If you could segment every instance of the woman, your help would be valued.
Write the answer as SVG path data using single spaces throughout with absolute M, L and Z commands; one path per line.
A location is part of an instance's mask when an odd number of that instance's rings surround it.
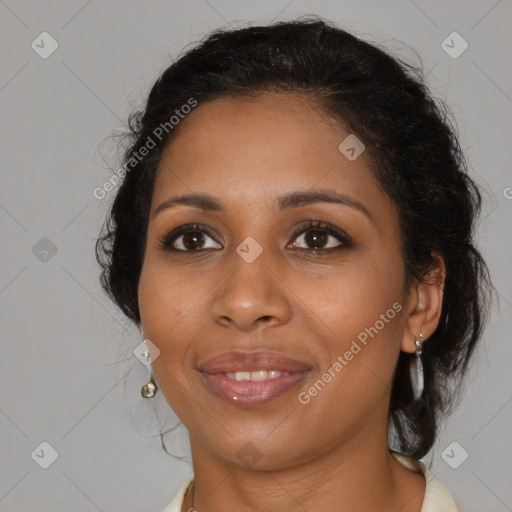
M 434 100 L 416 71 L 381 50 L 320 19 L 315 18 L 214 33 L 171 65 L 154 84 L 144 110 L 131 116 L 131 142 L 124 159 L 123 180 L 97 248 L 103 286 L 129 319 L 138 325 L 146 344 L 151 378 L 141 391 L 148 400 L 159 391 L 189 431 L 194 477 L 185 482 L 165 511 L 276 510 L 337 510 L 395 512 L 449 512 L 458 510 L 448 490 L 418 460 L 432 449 L 442 412 L 447 413 L 483 329 L 490 283 L 487 268 L 471 237 L 481 203 L 479 191 L 467 174 L 464 158 L 443 104 Z

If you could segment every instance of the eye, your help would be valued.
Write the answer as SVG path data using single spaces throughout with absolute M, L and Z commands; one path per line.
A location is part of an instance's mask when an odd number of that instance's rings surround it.
M 297 241 L 292 244 L 295 248 L 299 242 L 314 246 L 313 248 L 305 247 L 307 248 L 298 247 L 298 249 L 308 251 L 313 253 L 325 251 L 339 251 L 353 247 L 353 242 L 344 232 L 320 221 L 310 221 L 307 225 L 300 228 L 293 235 Z M 339 244 L 333 246 L 333 242 L 328 243 L 329 237 L 338 240 Z
M 318 253 L 332 251 L 339 251 L 353 247 L 353 242 L 344 232 L 320 221 L 309 221 L 306 226 L 302 226 L 292 234 L 297 241 L 293 242 L 292 246 L 301 251 L 307 251 L 311 253 Z M 159 239 L 160 249 L 177 252 L 189 252 L 202 251 L 208 249 L 219 249 L 223 247 L 218 243 L 217 246 L 205 245 L 207 239 L 214 239 L 208 228 L 199 224 L 189 224 L 178 227 Z M 313 248 L 303 247 L 298 247 L 298 243 L 304 243 L 315 246 Z M 330 237 L 338 241 L 337 246 L 335 242 L 327 243 Z
M 174 229 L 163 237 L 159 239 L 161 249 L 179 252 L 189 252 L 198 251 L 206 249 L 217 249 L 222 247 L 204 246 L 206 238 L 213 238 L 208 229 L 205 227 L 198 224 L 187 224 Z M 175 245 L 175 241 L 179 242 Z

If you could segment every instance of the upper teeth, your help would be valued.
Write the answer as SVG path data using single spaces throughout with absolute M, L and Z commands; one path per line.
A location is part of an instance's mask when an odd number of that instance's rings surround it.
M 282 375 L 289 375 L 289 372 L 283 372 L 275 370 L 269 370 L 271 371 L 263 370 L 257 370 L 259 371 L 247 372 L 243 371 L 239 372 L 229 372 L 225 374 L 227 378 L 238 381 L 249 381 L 247 380 L 255 381 L 259 381 L 276 378 Z

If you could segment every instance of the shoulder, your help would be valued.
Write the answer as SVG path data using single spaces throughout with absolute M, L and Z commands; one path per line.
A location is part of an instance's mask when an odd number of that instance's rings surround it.
M 182 504 L 187 490 L 189 486 L 192 482 L 195 477 L 191 476 L 184 482 L 177 492 L 172 500 L 161 512 L 181 512 Z
M 426 480 L 426 486 L 425 495 L 421 512 L 459 512 L 452 496 L 444 484 L 434 477 L 423 462 L 414 460 L 398 452 L 392 451 L 393 456 L 406 467 L 415 471 L 422 472 Z

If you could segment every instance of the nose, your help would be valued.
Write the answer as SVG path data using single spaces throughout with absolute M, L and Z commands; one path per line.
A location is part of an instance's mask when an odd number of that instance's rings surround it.
M 279 272 L 278 268 L 269 264 L 263 254 L 250 264 L 245 261 L 235 252 L 233 256 L 234 261 L 214 296 L 211 310 L 214 322 L 231 328 L 249 332 L 259 328 L 264 329 L 287 323 L 291 318 L 293 310 L 290 300 L 290 291 Z

